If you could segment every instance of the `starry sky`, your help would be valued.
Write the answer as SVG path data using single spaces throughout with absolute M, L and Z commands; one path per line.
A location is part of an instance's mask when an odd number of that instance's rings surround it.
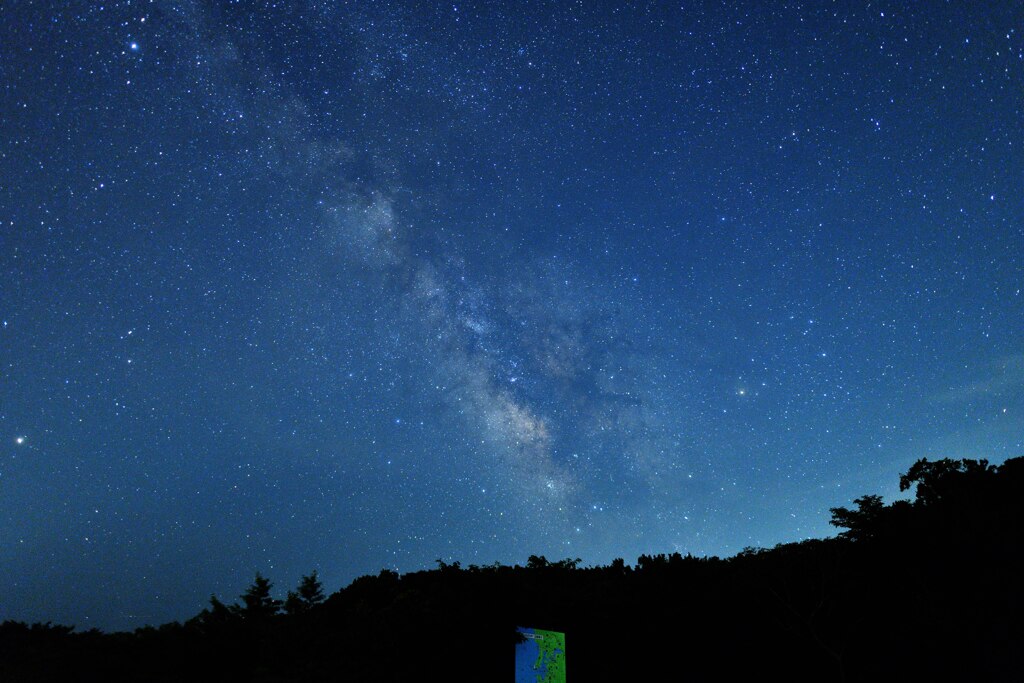
M 4 3 L 0 25 L 0 569 L 0 617 L 120 629 L 190 617 L 214 594 L 233 600 L 260 570 L 283 591 L 315 567 L 330 591 L 384 567 L 410 572 L 445 562 L 522 564 L 530 553 L 595 563 L 659 552 L 719 554 L 831 534 L 828 510 L 866 492 L 897 496 L 897 476 L 919 457 L 986 457 L 995 463 L 1024 453 L 1024 10 L 1017 2 L 557 3 L 26 1 Z

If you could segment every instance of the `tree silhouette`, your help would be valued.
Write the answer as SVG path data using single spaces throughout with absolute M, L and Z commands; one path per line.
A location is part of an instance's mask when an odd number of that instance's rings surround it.
M 906 491 L 916 484 L 916 502 L 921 505 L 933 505 L 978 487 L 979 483 L 990 478 L 998 469 L 989 465 L 987 460 L 954 460 L 945 458 L 934 462 L 922 459 L 914 463 L 906 474 L 900 476 L 899 486 L 901 491 Z
M 461 564 L 458 560 L 450 564 L 445 562 L 441 559 L 434 560 L 438 566 L 438 568 L 442 573 L 447 572 L 457 572 L 461 571 Z
M 854 510 L 843 507 L 830 508 L 832 518 L 829 523 L 834 526 L 847 529 L 839 535 L 854 540 L 859 540 L 871 536 L 877 529 L 885 508 L 880 495 L 864 495 L 852 501 L 859 507 Z
M 313 607 L 323 602 L 325 598 L 316 569 L 311 574 L 302 577 L 296 592 L 289 591 L 284 606 L 285 612 L 293 615 L 307 612 Z
M 582 558 L 566 558 L 564 559 L 553 563 L 549 566 L 559 569 L 575 570 L 582 561 Z
M 242 605 L 235 610 L 246 619 L 255 620 L 264 620 L 276 615 L 281 606 L 281 601 L 275 599 L 269 594 L 273 584 L 257 571 L 254 581 L 240 597 Z
M 550 565 L 549 561 L 543 556 L 529 555 L 527 562 L 527 568 L 532 569 L 543 569 L 549 567 Z

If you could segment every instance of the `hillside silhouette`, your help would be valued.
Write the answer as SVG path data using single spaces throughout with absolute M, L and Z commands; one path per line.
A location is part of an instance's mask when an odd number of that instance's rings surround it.
M 982 460 L 919 460 L 900 479 L 900 490 L 913 491 L 913 500 L 884 504 L 880 496 L 862 495 L 851 507 L 832 508 L 832 523 L 842 530 L 838 537 L 748 550 L 726 559 L 671 555 L 642 555 L 632 567 L 619 558 L 607 566 L 581 567 L 579 560 L 531 556 L 525 566 L 464 566 L 438 561 L 438 568 L 401 575 L 388 570 L 362 577 L 327 598 L 314 572 L 282 601 L 272 598 L 272 582 L 260 574 L 233 605 L 211 596 L 210 605 L 190 620 L 125 633 L 76 632 L 72 627 L 14 622 L 0 624 L 0 681 L 512 681 L 516 625 L 565 631 L 568 681 L 755 680 L 777 676 L 786 681 L 1015 681 L 1024 679 L 1024 592 L 1021 588 L 1024 508 L 1024 457 L 993 466 Z

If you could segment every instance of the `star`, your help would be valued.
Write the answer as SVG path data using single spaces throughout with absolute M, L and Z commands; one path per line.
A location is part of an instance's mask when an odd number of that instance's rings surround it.
M 17 436 L 15 439 L 15 443 L 18 445 L 23 445 L 27 439 L 23 436 Z

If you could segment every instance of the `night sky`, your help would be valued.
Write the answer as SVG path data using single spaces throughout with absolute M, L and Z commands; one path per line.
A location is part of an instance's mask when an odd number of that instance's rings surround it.
M 384 567 L 410 572 L 445 562 L 522 564 L 531 553 L 598 564 L 648 553 L 719 554 L 831 534 L 828 509 L 870 492 L 896 497 L 898 475 L 919 457 L 989 458 L 995 464 L 1024 451 L 1024 10 L 1018 2 L 636 4 L 576 2 L 458 4 L 327 2 L 13 2 L 0 12 L 0 617 L 117 629 L 188 618 L 213 594 L 232 601 L 260 570 L 283 592 L 316 567 L 330 591 Z

